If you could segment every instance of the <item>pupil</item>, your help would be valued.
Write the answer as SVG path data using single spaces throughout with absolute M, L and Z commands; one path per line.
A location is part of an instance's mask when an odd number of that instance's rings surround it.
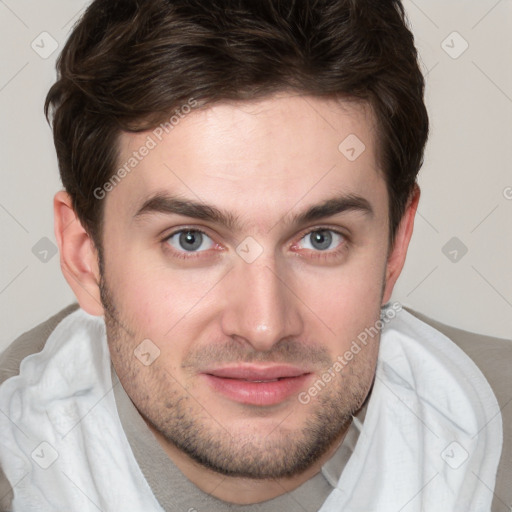
M 187 250 L 197 250 L 201 246 L 202 240 L 202 234 L 195 231 L 189 231 L 183 232 L 180 236 L 180 243 L 183 248 Z
M 313 234 L 312 239 L 312 244 L 318 249 L 323 250 L 327 249 L 330 245 L 332 241 L 332 234 L 328 231 L 324 230 L 322 231 L 318 231 Z

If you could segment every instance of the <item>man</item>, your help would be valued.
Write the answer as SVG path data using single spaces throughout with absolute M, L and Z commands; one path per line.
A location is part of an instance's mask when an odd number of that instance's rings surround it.
M 0 462 L 4 473 L 2 494 L 5 510 L 183 510 L 460 511 L 507 510 L 511 502 L 506 483 L 510 475 L 506 367 L 512 351 L 505 341 L 495 340 L 490 347 L 466 335 L 463 350 L 443 334 L 390 300 L 393 287 L 403 267 L 420 193 L 416 181 L 429 128 L 416 52 L 400 2 L 351 0 L 289 1 L 95 0 L 77 24 L 58 61 L 59 77 L 46 100 L 46 113 L 52 112 L 54 135 L 64 189 L 54 197 L 55 227 L 63 273 L 79 302 L 13 343 L 2 358 Z

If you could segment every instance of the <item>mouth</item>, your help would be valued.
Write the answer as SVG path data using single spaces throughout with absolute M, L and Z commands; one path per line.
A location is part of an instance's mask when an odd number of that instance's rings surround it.
M 291 366 L 262 366 L 244 365 L 242 366 L 219 368 L 205 371 L 201 374 L 206 380 L 209 386 L 216 392 L 220 393 L 229 399 L 236 402 L 249 405 L 266 406 L 275 405 L 285 401 L 302 389 L 312 374 L 309 370 Z

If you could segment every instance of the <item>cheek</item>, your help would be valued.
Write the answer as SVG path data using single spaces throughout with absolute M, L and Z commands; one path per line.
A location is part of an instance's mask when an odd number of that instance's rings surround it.
M 209 304 L 211 298 L 208 290 L 215 288 L 216 284 L 221 281 L 226 269 L 218 266 L 209 268 L 181 269 L 171 268 L 159 259 L 145 259 L 141 256 L 142 252 L 131 254 L 127 251 L 117 265 L 111 260 L 106 274 L 109 287 L 112 292 L 116 307 L 121 315 L 137 333 L 139 337 L 166 340 L 176 331 L 183 328 L 183 324 L 190 325 L 190 319 L 200 312 Z
M 336 335 L 346 336 L 359 331 L 361 327 L 373 323 L 380 313 L 381 300 L 385 271 L 385 257 L 380 252 L 365 255 L 361 254 L 340 267 L 311 272 L 303 272 L 297 276 L 299 295 L 304 301 Z
M 113 300 L 115 308 L 120 316 L 132 329 L 137 335 L 137 339 L 142 336 L 150 338 L 154 335 L 157 324 L 155 320 L 159 313 L 158 305 L 162 303 L 164 293 L 169 293 L 168 287 L 162 280 L 157 278 L 157 273 L 150 271 L 154 267 L 148 264 L 133 251 L 124 250 L 122 256 L 117 248 L 113 247 L 105 259 L 105 279 Z

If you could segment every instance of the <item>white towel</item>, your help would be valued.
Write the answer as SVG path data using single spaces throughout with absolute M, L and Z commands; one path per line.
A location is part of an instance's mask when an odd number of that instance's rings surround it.
M 497 400 L 485 378 L 466 354 L 439 332 L 402 310 L 383 330 L 376 379 L 359 439 L 335 489 L 321 508 L 321 512 L 426 512 L 489 512 L 496 473 L 502 447 L 502 420 Z M 0 463 L 14 490 L 13 512 L 48 511 L 86 512 L 91 511 L 156 512 L 162 509 L 138 466 L 119 419 L 112 390 L 109 355 L 103 318 L 90 316 L 80 309 L 64 319 L 51 334 L 43 350 L 24 359 L 18 375 L 5 381 L 0 388 Z
M 490 512 L 496 475 L 503 444 L 502 419 L 498 402 L 487 380 L 472 360 L 456 345 L 441 333 L 402 309 L 393 320 L 383 328 L 375 383 L 356 447 L 343 472 L 336 488 L 327 499 L 319 512 Z

